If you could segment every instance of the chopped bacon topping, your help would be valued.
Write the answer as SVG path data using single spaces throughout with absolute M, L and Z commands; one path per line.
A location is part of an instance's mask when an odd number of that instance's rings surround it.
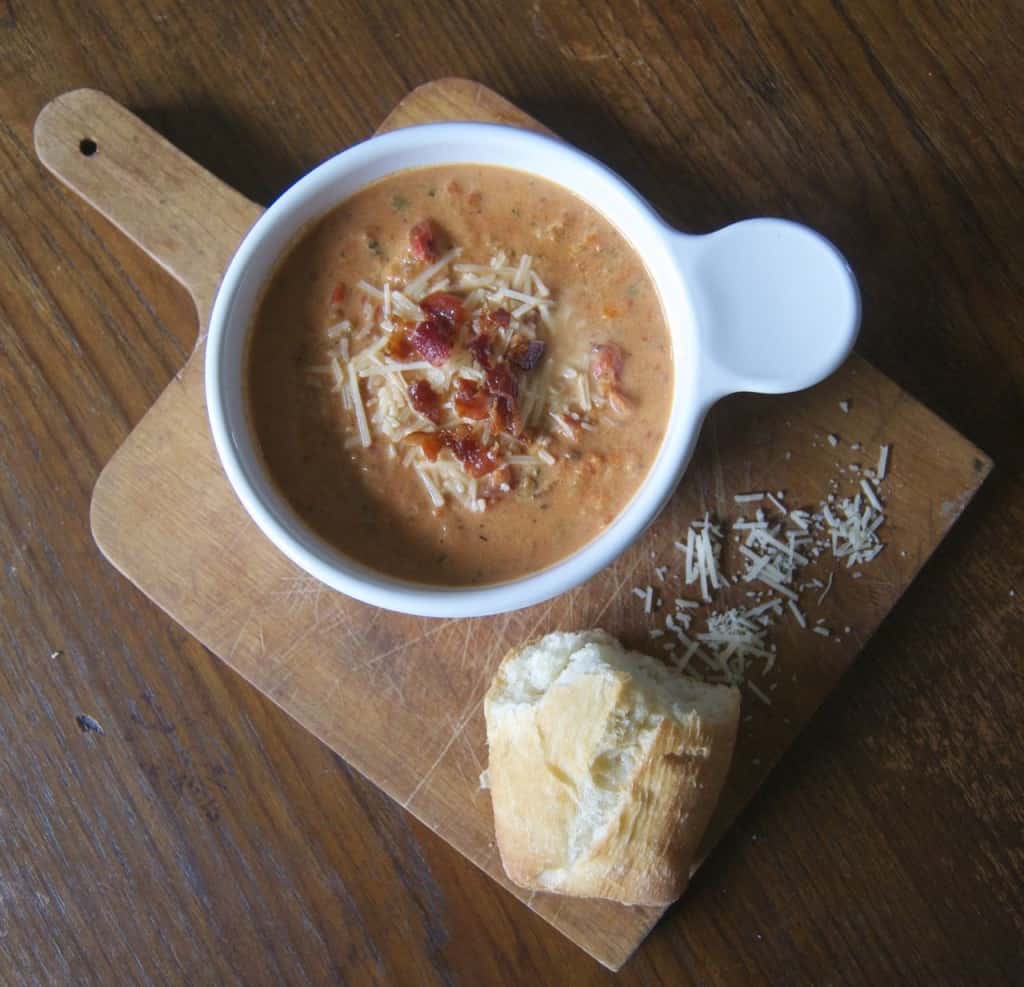
M 492 366 L 491 357 L 491 336 L 489 332 L 485 331 L 481 331 L 476 335 L 466 344 L 467 348 L 473 356 L 477 363 L 485 370 L 489 370 Z
M 409 385 L 407 391 L 411 404 L 416 411 L 423 415 L 435 424 L 440 423 L 441 413 L 440 398 L 427 381 L 421 379 L 413 382 Z
M 405 440 L 419 446 L 428 460 L 432 462 L 436 461 L 443 445 L 442 437 L 443 433 L 436 432 L 416 431 L 405 436 Z
M 475 420 L 482 420 L 488 418 L 491 403 L 489 395 L 480 389 L 476 382 L 463 378 L 459 378 L 454 399 L 454 405 L 456 412 L 460 417 Z
M 496 433 L 504 432 L 520 439 L 525 438 L 526 433 L 515 400 L 504 396 L 499 396 L 494 399 L 491 411 L 492 430 Z
M 439 434 L 443 443 L 462 464 L 471 477 L 477 478 L 487 475 L 500 466 L 500 452 L 495 444 L 486 449 L 482 447 L 470 426 L 461 425 L 451 430 L 445 430 Z
M 387 356 L 398 361 L 408 361 L 416 355 L 416 349 L 410 338 L 410 333 L 408 329 L 397 329 L 391 333 L 384 349 Z
M 533 428 L 528 435 L 523 417 L 524 407 L 536 407 L 537 396 L 526 397 L 527 375 L 551 359 L 540 330 L 540 312 L 535 308 L 514 318 L 507 307 L 495 307 L 457 289 L 431 292 L 419 302 L 419 321 L 407 321 L 392 311 L 385 322 L 380 303 L 364 301 L 363 319 L 388 332 L 383 347 L 376 343 L 369 355 L 375 366 L 380 364 L 379 352 L 398 363 L 380 368 L 388 378 L 383 387 L 404 387 L 409 406 L 423 418 L 400 440 L 410 444 L 407 459 L 436 463 L 447 449 L 433 477 L 440 489 L 476 510 L 508 493 L 526 474 L 506 463 L 505 453 L 532 446 Z M 620 417 L 629 413 L 634 403 L 620 390 L 625 353 L 611 341 L 593 344 L 587 372 L 599 406 Z M 434 262 L 447 248 L 447 235 L 434 221 L 424 219 L 409 230 L 410 252 L 421 262 Z M 552 432 L 552 418 L 569 446 L 585 438 L 582 430 L 593 428 L 574 410 L 546 411 L 542 397 L 538 427 Z M 422 366 L 420 358 L 433 367 L 447 366 L 442 375 L 432 370 L 409 381 L 404 372 Z M 339 282 L 331 290 L 330 307 L 340 309 L 346 298 L 346 286 Z M 395 441 L 406 430 L 389 416 L 380 428 Z M 479 484 L 461 484 L 452 475 L 456 463 Z M 369 405 L 377 425 L 389 408 Z M 558 383 L 550 395 L 566 397 L 571 386 Z M 464 195 L 454 181 L 448 187 L 452 196 Z M 584 383 L 575 372 L 565 375 L 572 384 Z M 442 425 L 453 411 L 458 424 Z M 606 306 L 606 318 L 620 314 Z M 475 194 L 462 196 L 470 205 Z M 402 420 L 411 421 L 406 408 Z M 474 298 L 472 310 L 466 302 Z M 355 335 L 362 339 L 363 327 Z
M 493 395 L 515 400 L 518 393 L 518 383 L 506 363 L 498 363 L 486 372 L 485 381 L 487 390 Z
M 425 262 L 435 261 L 437 257 L 437 237 L 433 224 L 427 219 L 416 224 L 410 229 L 409 238 L 411 250 L 416 259 Z
M 442 366 L 451 354 L 453 331 L 452 326 L 444 320 L 433 316 L 417 324 L 411 335 L 410 341 L 416 350 L 423 358 L 434 366 Z
M 465 312 L 464 301 L 460 296 L 446 292 L 439 291 L 426 296 L 420 303 L 420 307 L 431 317 L 445 321 L 454 328 L 458 328 L 465 319 Z
M 492 428 L 495 433 L 505 432 L 520 439 L 525 434 L 521 417 L 517 406 L 518 382 L 506 363 L 498 363 L 488 370 L 485 377 L 485 389 L 495 398 L 491 407 L 491 416 Z
M 517 334 L 513 339 L 508 352 L 509 362 L 518 369 L 524 371 L 529 371 L 535 368 L 543 357 L 547 347 L 543 340 L 535 339 L 531 340 Z

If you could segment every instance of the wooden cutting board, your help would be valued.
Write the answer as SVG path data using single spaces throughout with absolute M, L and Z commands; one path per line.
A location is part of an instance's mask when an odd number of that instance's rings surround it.
M 45 107 L 36 124 L 36 151 L 46 165 L 189 289 L 199 313 L 199 342 L 192 356 L 103 471 L 92 498 L 92 527 L 97 544 L 117 568 L 217 655 L 452 845 L 607 967 L 618 969 L 639 945 L 662 911 L 521 892 L 506 881 L 495 849 L 489 796 L 477 783 L 487 758 L 481 701 L 495 667 L 509 647 L 547 630 L 603 626 L 637 647 L 650 647 L 650 621 L 633 587 L 652 585 L 669 601 L 680 594 L 680 555 L 671 547 L 690 520 L 709 511 L 727 519 L 739 513 L 731 495 L 748 490 L 785 490 L 788 506 L 816 505 L 836 475 L 850 488 L 855 478 L 839 469 L 853 462 L 873 465 L 881 442 L 892 444 L 890 475 L 882 487 L 888 518 L 883 530 L 886 549 L 855 581 L 847 569 L 837 570 L 832 590 L 820 608 L 806 595 L 807 614 L 839 632 L 827 639 L 788 622 L 779 624 L 777 669 L 758 683 L 772 701 L 767 706 L 747 691 L 734 767 L 703 847 L 706 854 L 736 817 L 958 517 L 992 465 L 981 452 L 856 355 L 835 376 L 808 392 L 782 398 L 745 396 L 729 399 L 714 410 L 704 429 L 698 454 L 666 511 L 639 543 L 613 566 L 573 592 L 538 607 L 493 618 L 453 621 L 405 617 L 369 608 L 323 587 L 294 567 L 263 538 L 234 497 L 216 459 L 205 415 L 202 373 L 205 329 L 216 287 L 230 255 L 262 210 L 217 180 L 104 94 L 84 90 L 66 94 Z M 380 130 L 436 120 L 496 120 L 541 130 L 540 125 L 493 92 L 467 80 L 449 79 L 425 85 L 405 97 Z M 718 602 L 744 600 L 739 587 Z M 654 570 L 662 564 L 670 568 L 664 585 Z M 825 438 L 832 432 L 841 440 L 835 449 Z

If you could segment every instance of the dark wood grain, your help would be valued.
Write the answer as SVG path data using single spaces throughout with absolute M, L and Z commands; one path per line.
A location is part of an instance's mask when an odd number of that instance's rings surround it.
M 188 354 L 185 294 L 47 176 L 32 155 L 31 125 L 41 105 L 60 92 L 83 85 L 107 90 L 228 183 L 262 203 L 335 148 L 366 136 L 411 85 L 451 73 L 478 77 L 620 169 L 678 223 L 699 231 L 748 214 L 783 213 L 816 225 L 844 247 L 861 276 L 867 305 L 862 351 L 994 457 L 998 470 L 846 681 L 676 907 L 618 979 L 637 983 L 877 982 L 992 983 L 1020 981 L 1024 904 L 1022 712 L 1024 457 L 1024 279 L 1019 262 L 1024 215 L 1024 114 L 1019 77 L 1024 18 L 1018 4 L 754 4 L 306 5 L 295 3 L 143 4 L 104 2 L 0 5 L 0 564 L 0 972 L 13 983 L 605 982 L 610 976 L 360 779 L 174 626 L 101 561 L 88 536 L 88 498 L 96 474 Z M 80 729 L 83 713 L 104 731 Z

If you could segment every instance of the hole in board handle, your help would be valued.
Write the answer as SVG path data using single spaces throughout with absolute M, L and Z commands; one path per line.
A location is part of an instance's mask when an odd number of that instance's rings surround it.
M 95 141 L 89 138 L 85 138 L 80 141 L 79 147 L 81 154 L 88 157 L 95 154 L 98 150 L 98 146 Z

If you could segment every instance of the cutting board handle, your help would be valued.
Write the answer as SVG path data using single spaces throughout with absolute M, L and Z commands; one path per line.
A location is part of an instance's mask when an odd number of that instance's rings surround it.
M 263 210 L 209 173 L 109 96 L 94 90 L 82 89 L 65 93 L 47 104 L 37 116 L 34 131 L 35 149 L 40 160 L 61 181 L 89 203 L 186 287 L 196 304 L 202 339 L 219 281 L 241 239 Z

